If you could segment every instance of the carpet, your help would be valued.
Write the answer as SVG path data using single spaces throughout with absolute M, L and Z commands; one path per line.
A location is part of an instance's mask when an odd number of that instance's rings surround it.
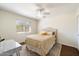
M 60 54 L 62 46 L 62 45 L 58 43 L 54 45 L 47 55 L 48 56 L 60 56 Z M 26 48 L 26 45 L 22 45 L 22 50 L 20 52 L 20 56 L 39 56 L 37 53 L 30 51 Z M 16 57 L 16 54 L 15 55 Z

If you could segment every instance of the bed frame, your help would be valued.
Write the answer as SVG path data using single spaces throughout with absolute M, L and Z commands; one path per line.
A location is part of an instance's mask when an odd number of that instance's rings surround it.
M 44 29 L 41 31 L 52 32 L 52 35 L 55 35 L 55 42 L 53 46 L 51 44 L 52 48 L 57 42 L 57 30 L 50 27 Z M 27 50 L 32 51 L 32 50 L 28 50 L 30 49 L 26 46 Z M 35 53 L 39 55 L 39 54 L 35 52 Z M 33 48 L 32 47 L 32 49 L 33 49 Z M 49 51 L 50 51 L 50 50 L 49 49 Z M 34 52 L 35 51 L 33 51 L 33 52 Z M 47 55 L 47 54 L 46 53 L 46 55 Z

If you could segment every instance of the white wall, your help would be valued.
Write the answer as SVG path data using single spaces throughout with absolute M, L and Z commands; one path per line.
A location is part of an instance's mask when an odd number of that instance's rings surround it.
M 77 28 L 76 26 L 77 30 L 77 36 L 76 34 L 78 45 L 77 44 L 78 48 L 79 51 L 79 6 L 76 13 L 76 17 L 77 25 L 76 23 Z
M 68 7 L 56 7 L 58 8 L 53 8 L 51 12 L 51 15 L 46 17 L 46 18 L 41 19 L 39 23 L 39 28 L 38 26 L 39 30 L 39 31 L 43 29 L 44 28 L 49 27 L 56 28 L 58 31 L 58 42 L 62 44 L 74 47 L 78 48 L 77 47 L 77 42 L 78 44 L 76 37 L 76 24 L 75 15 L 75 11 L 73 8 L 72 11 L 70 7 L 69 6 L 70 10 L 66 8 Z
M 9 39 L 13 39 L 19 42 L 25 41 L 23 40 L 25 39 L 27 34 L 17 34 L 16 31 L 16 20 L 18 19 L 22 19 L 27 21 L 27 20 L 31 22 L 32 28 L 32 33 L 36 33 L 37 32 L 37 28 L 38 22 L 34 19 L 32 19 L 22 16 L 9 12 L 1 10 L 0 11 L 0 32 L 4 38 Z

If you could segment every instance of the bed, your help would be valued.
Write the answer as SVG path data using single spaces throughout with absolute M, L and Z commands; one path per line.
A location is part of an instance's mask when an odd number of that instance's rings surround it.
M 56 42 L 57 37 L 55 36 L 57 36 L 56 31 L 55 29 L 51 31 L 44 31 L 46 32 L 50 32 L 52 34 L 45 34 L 47 33 L 40 34 L 36 34 L 28 35 L 25 41 L 26 43 L 26 47 L 30 50 L 37 53 L 37 54 L 42 55 L 42 56 L 47 55 L 50 50 L 54 45 Z

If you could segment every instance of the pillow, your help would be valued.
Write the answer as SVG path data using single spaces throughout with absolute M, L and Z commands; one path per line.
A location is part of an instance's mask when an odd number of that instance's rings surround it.
M 49 32 L 44 31 L 39 33 L 42 35 L 55 35 L 55 32 L 50 32 Z
M 48 35 L 48 32 L 40 32 L 41 35 Z
M 55 35 L 55 32 L 48 32 L 49 35 Z

